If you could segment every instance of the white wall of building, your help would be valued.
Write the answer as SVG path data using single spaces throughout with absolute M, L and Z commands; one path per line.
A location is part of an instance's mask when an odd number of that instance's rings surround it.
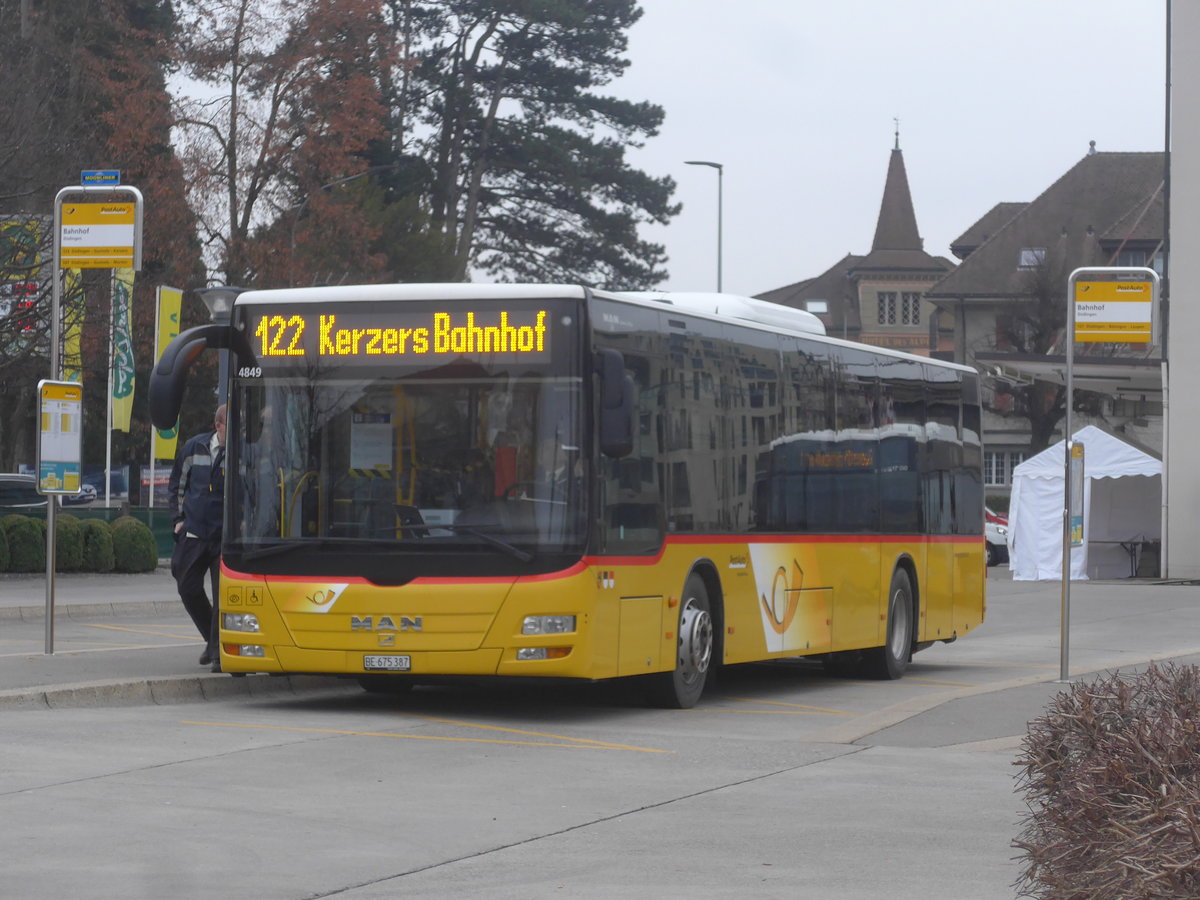
M 1169 293 L 1170 300 L 1168 430 L 1166 445 L 1167 481 L 1164 486 L 1168 507 L 1166 543 L 1167 566 L 1164 575 L 1173 578 L 1200 578 L 1200 390 L 1200 353 L 1196 352 L 1200 336 L 1200 55 L 1195 52 L 1196 39 L 1200 34 L 1200 2 L 1172 2 L 1171 79 L 1172 86 Z

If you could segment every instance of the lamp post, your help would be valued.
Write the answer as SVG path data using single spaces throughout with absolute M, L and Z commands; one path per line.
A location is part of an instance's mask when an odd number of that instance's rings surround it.
M 232 306 L 236 297 L 247 289 L 234 286 L 217 285 L 195 290 L 207 308 L 212 322 L 219 325 L 229 325 L 231 320 Z M 229 366 L 229 349 L 226 347 L 220 350 L 218 384 L 218 406 L 226 403 L 228 398 Z
M 718 178 L 718 203 L 717 226 L 717 291 L 722 292 L 722 239 L 723 201 L 723 164 L 711 161 L 695 160 L 686 162 L 684 164 L 710 167 L 717 170 Z
M 342 185 L 379 173 L 398 169 L 403 167 L 404 163 L 390 163 L 372 166 L 365 170 L 330 182 L 319 186 L 315 191 L 325 191 L 331 188 Z M 311 200 L 311 194 L 306 196 L 302 202 L 289 209 L 294 210 L 292 218 L 289 263 L 289 287 L 294 286 L 294 262 L 296 250 L 296 234 L 299 219 Z

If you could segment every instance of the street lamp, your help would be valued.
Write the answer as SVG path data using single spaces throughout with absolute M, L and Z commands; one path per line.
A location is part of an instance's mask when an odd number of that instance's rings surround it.
M 232 307 L 236 297 L 247 289 L 234 286 L 217 285 L 199 289 L 195 291 L 205 305 L 214 324 L 228 326 L 231 320 Z M 219 351 L 218 406 L 227 403 L 229 375 L 229 350 L 227 345 Z
M 406 163 L 389 163 L 372 166 L 365 170 L 330 182 L 319 186 L 315 191 L 325 191 L 331 188 L 342 185 L 379 173 L 402 168 Z M 305 196 L 302 202 L 284 211 L 294 210 L 292 218 L 289 264 L 289 287 L 294 286 L 294 262 L 296 250 L 296 233 L 299 219 L 311 200 L 311 194 Z
M 722 210 L 723 204 L 723 165 L 717 162 L 698 160 L 684 162 L 684 164 L 716 168 L 718 176 L 718 204 L 717 227 L 717 291 L 722 292 L 722 224 L 723 214 Z

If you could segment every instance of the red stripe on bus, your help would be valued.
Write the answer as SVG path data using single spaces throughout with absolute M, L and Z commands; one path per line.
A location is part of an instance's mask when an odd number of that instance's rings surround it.
M 863 535 L 765 535 L 750 537 L 743 535 L 702 536 L 698 535 L 675 535 L 667 538 L 657 554 L 652 556 L 590 555 L 563 570 L 535 575 L 438 577 L 426 576 L 415 578 L 409 584 L 434 585 L 457 584 L 493 584 L 514 583 L 519 580 L 524 583 L 559 580 L 576 576 L 592 566 L 643 566 L 659 564 L 669 545 L 726 544 L 744 545 L 793 543 L 798 544 L 839 544 L 862 543 L 896 544 L 903 543 L 932 544 L 975 544 L 984 541 L 983 535 L 875 535 L 865 539 Z M 322 581 L 334 581 L 347 584 L 379 586 L 360 576 L 328 576 L 253 575 L 236 572 L 222 563 L 222 575 L 241 580 L 260 580 L 276 583 L 312 583 Z

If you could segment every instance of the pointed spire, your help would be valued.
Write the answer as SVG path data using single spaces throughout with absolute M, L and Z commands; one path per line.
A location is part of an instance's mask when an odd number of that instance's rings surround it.
M 882 201 L 873 243 L 872 250 L 922 250 L 922 243 L 919 235 L 902 155 L 899 145 L 899 127 L 897 118 L 896 123 L 896 146 L 891 152 Z

